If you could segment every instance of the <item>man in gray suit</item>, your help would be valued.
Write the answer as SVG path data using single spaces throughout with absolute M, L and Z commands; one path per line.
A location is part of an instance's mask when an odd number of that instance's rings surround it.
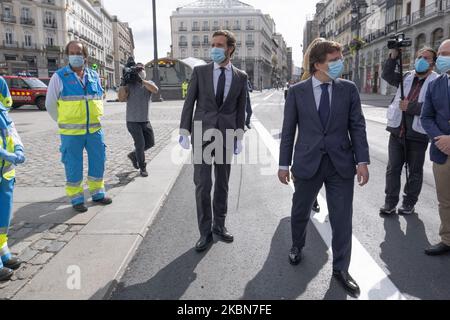
M 212 241 L 212 233 L 216 234 L 221 240 L 231 243 L 234 239 L 225 226 L 225 220 L 227 213 L 229 182 L 233 154 L 238 155 L 242 150 L 242 142 L 244 134 L 246 101 L 247 93 L 247 75 L 242 71 L 234 67 L 231 63 L 231 59 L 236 48 L 236 39 L 230 31 L 221 30 L 214 33 L 212 39 L 211 57 L 212 63 L 194 68 L 181 118 L 180 131 L 180 145 L 186 149 L 190 148 L 189 136 L 190 134 L 193 148 L 194 162 L 194 181 L 196 189 L 197 217 L 201 236 L 195 247 L 198 252 L 206 250 Z M 211 207 L 212 172 L 213 163 L 215 176 L 214 195 L 213 202 Z M 194 106 L 196 102 L 197 104 L 194 113 Z
M 286 102 L 280 150 L 280 162 L 279 179 L 284 184 L 288 184 L 290 180 L 289 168 L 292 164 L 291 172 L 295 188 L 291 218 L 292 237 L 293 243 L 289 257 L 291 264 L 298 265 L 302 258 L 302 249 L 305 245 L 306 231 L 313 204 L 323 184 L 325 183 L 330 221 L 333 232 L 332 248 L 333 254 L 333 275 L 351 295 L 358 296 L 361 290 L 348 272 L 351 254 L 353 200 L 355 173 L 361 187 L 369 181 L 369 151 L 366 133 L 365 119 L 362 112 L 359 94 L 355 84 L 349 81 L 340 79 L 343 69 L 342 49 L 340 44 L 332 41 L 324 41 L 316 44 L 310 52 L 310 68 L 312 77 L 290 88 Z M 298 136 L 293 156 L 294 141 L 298 127 Z

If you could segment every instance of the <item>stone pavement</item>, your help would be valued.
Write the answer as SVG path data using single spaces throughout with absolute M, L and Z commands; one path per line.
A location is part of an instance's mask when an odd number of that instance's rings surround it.
M 0 283 L 0 299 L 11 299 L 22 289 L 65 247 L 101 212 L 103 208 L 89 203 L 89 212 L 82 215 L 76 215 L 72 210 L 70 204 L 64 193 L 65 177 L 64 170 L 60 161 L 59 138 L 53 129 L 41 132 L 22 134 L 21 138 L 26 146 L 27 156 L 27 162 L 17 170 L 17 178 L 14 203 L 14 214 L 10 232 L 10 239 L 9 244 L 13 253 L 17 254 L 25 263 L 15 274 L 11 281 Z M 107 147 L 107 162 L 105 176 L 106 187 L 110 196 L 114 198 L 120 194 L 128 184 L 138 178 L 138 172 L 134 169 L 126 156 L 133 148 L 133 142 L 126 128 L 124 106 L 118 103 L 107 104 L 124 110 L 105 117 L 102 121 L 105 133 L 105 143 Z M 151 162 L 171 140 L 172 134 L 178 126 L 181 113 L 182 102 L 178 101 L 151 104 L 151 121 L 155 134 L 156 146 L 147 152 L 147 161 Z M 85 155 L 85 176 L 87 176 L 87 159 Z

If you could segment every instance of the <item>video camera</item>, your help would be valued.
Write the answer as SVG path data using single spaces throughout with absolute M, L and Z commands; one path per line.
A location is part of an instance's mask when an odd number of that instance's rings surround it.
M 412 40 L 408 38 L 405 38 L 405 34 L 403 33 L 398 33 L 398 34 L 391 36 L 387 43 L 388 49 L 398 49 L 402 48 L 411 47 L 412 45 Z
M 122 82 L 121 86 L 129 85 L 127 84 L 132 84 L 141 83 L 142 81 L 141 76 L 140 78 L 139 73 L 145 69 L 141 66 L 137 66 L 133 57 L 129 57 L 127 61 L 127 63 L 124 69 L 123 68 Z

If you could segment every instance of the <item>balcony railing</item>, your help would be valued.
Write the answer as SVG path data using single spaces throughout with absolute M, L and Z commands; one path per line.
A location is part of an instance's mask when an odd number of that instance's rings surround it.
M 200 41 L 192 41 L 192 46 L 195 47 L 200 47 L 201 43 Z
M 32 49 L 37 50 L 38 48 L 37 44 L 33 43 L 35 44 L 31 43 L 27 43 L 23 42 L 22 44 L 22 48 L 27 49 Z
M 179 43 L 179 47 L 187 47 L 188 46 L 188 42 L 186 41 L 180 41 Z
M 34 19 L 33 18 L 25 17 L 21 17 L 20 19 L 20 23 L 26 25 L 35 25 Z
M 49 51 L 60 51 L 61 49 L 61 47 L 60 46 L 52 45 L 46 45 L 46 50 Z
M 187 31 L 187 27 L 179 27 L 179 29 L 178 30 L 182 32 L 183 32 Z
M 43 0 L 41 1 L 45 4 L 51 5 L 55 5 L 56 4 L 55 0 Z
M 216 31 L 220 30 L 220 27 L 218 26 L 213 26 L 212 29 L 212 31 Z
M 234 27 L 233 25 L 233 30 L 241 30 L 241 26 L 239 26 L 235 25 Z
M 208 26 L 203 26 L 202 29 L 202 31 L 210 31 L 210 27 Z
M 2 22 L 11 23 L 16 23 L 17 20 L 15 16 L 7 15 L 0 15 L 0 18 Z
M 195 32 L 196 32 L 200 31 L 200 27 L 192 27 L 192 31 Z
M 247 25 L 246 28 L 246 30 L 255 30 L 255 27 L 253 26 Z
M 210 45 L 210 43 L 208 42 L 202 42 L 201 46 L 202 44 L 202 47 L 209 47 Z
M 57 22 L 55 21 L 44 21 L 44 27 L 49 28 L 55 28 L 56 30 L 57 26 Z
M 4 40 L 3 39 L 2 45 L 3 43 L 3 47 L 8 48 L 18 48 L 19 46 L 18 42 L 16 41 L 8 42 Z
M 246 46 L 254 46 L 255 45 L 255 41 L 253 40 L 248 40 L 244 43 L 246 43 Z

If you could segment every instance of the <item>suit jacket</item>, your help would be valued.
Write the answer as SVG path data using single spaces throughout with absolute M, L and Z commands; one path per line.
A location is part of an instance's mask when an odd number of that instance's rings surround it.
M 323 156 L 328 154 L 339 175 L 343 178 L 348 179 L 353 178 L 356 172 L 356 163 L 370 163 L 368 142 L 367 141 L 365 120 L 362 111 L 359 93 L 354 83 L 346 80 L 338 79 L 333 82 L 331 111 L 328 123 L 324 129 L 320 119 L 314 96 L 312 77 L 290 88 L 288 94 L 285 106 L 284 119 L 280 149 L 280 166 L 291 166 L 293 158 L 292 172 L 295 177 L 302 179 L 311 179 L 317 172 Z M 298 136 L 293 156 L 294 141 L 298 127 Z
M 228 94 L 222 106 L 218 106 L 216 101 L 213 78 L 214 63 L 195 67 L 192 76 L 189 86 L 181 117 L 180 130 L 182 134 L 191 134 L 191 140 L 193 144 L 200 139 L 199 134 L 203 135 L 208 129 L 217 129 L 221 131 L 224 138 L 224 143 L 232 139 L 234 141 L 234 135 L 226 134 L 227 129 L 238 130 L 237 135 L 239 140 L 243 138 L 245 122 L 245 114 L 247 91 L 247 74 L 233 66 L 232 69 L 233 73 L 231 86 Z M 193 124 L 194 120 L 202 122 L 202 132 L 198 132 Z M 196 103 L 195 114 L 193 108 Z M 202 141 L 203 144 L 208 141 Z M 230 144 L 234 147 L 234 143 Z
M 431 160 L 439 164 L 443 164 L 447 162 L 448 156 L 440 151 L 436 146 L 434 139 L 439 136 L 446 135 L 450 135 L 450 91 L 448 85 L 448 76 L 444 74 L 432 82 L 430 83 L 422 111 L 421 118 L 422 126 L 432 140 L 432 144 L 430 150 L 431 156 Z

